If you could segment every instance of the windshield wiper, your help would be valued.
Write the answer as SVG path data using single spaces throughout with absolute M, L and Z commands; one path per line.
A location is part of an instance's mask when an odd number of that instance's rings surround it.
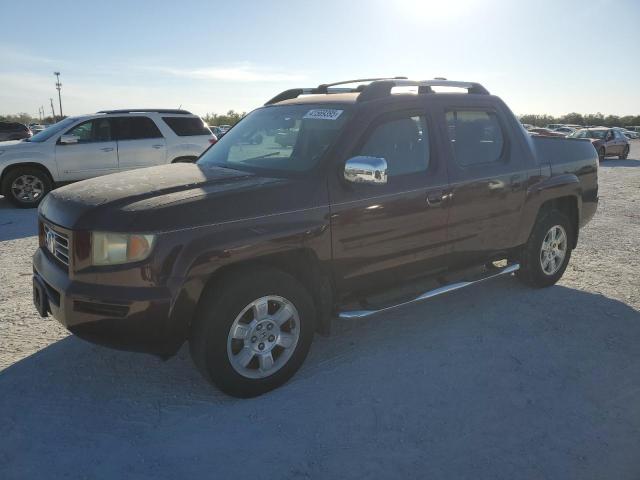
M 281 153 L 279 150 L 278 152 L 274 152 L 267 154 L 251 158 L 243 160 L 243 162 L 248 162 L 254 160 L 270 157 L 275 155 L 279 155 Z

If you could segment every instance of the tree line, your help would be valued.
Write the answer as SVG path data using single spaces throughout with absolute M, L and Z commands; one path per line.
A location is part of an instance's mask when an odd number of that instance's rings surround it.
M 543 127 L 547 125 L 556 123 L 565 124 L 591 125 L 611 127 L 616 126 L 624 127 L 633 126 L 640 126 L 640 115 L 628 115 L 624 116 L 610 115 L 605 116 L 601 113 L 591 114 L 582 114 L 573 112 L 562 116 L 558 116 L 530 114 L 521 115 L 519 118 L 522 123 Z M 246 115 L 246 111 L 241 113 L 234 110 L 229 110 L 226 114 L 208 113 L 201 118 L 209 125 L 234 125 Z M 0 115 L 0 121 L 11 122 L 17 122 L 25 124 L 34 123 L 39 123 L 50 124 L 60 120 L 60 118 L 53 119 L 53 117 L 49 116 L 42 120 L 27 113 L 20 113 L 9 115 Z
M 624 116 L 610 115 L 605 116 L 601 113 L 591 114 L 582 114 L 573 112 L 562 116 L 540 115 L 531 114 L 521 115 L 519 118 L 522 123 L 529 124 L 536 126 L 543 127 L 549 124 L 565 124 L 588 125 L 611 127 L 619 127 L 640 126 L 640 115 L 635 116 L 631 115 Z

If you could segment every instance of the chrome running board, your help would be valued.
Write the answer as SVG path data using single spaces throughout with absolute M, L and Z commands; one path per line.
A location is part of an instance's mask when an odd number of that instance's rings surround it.
M 413 299 L 405 301 L 401 303 L 376 310 L 362 310 L 344 311 L 339 313 L 338 317 L 342 319 L 347 319 L 362 318 L 394 309 L 400 307 L 425 300 L 442 294 L 456 290 L 487 280 L 500 276 L 512 273 L 520 269 L 520 265 L 516 263 L 494 271 L 489 272 L 480 278 L 472 281 L 462 281 L 443 286 L 426 292 Z

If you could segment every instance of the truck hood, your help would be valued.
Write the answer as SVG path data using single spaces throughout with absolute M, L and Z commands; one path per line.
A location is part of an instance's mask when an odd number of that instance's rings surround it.
M 278 209 L 290 208 L 290 200 L 301 182 L 287 179 L 266 177 L 231 169 L 193 164 L 180 163 L 123 172 L 82 181 L 53 191 L 46 196 L 39 208 L 40 214 L 48 220 L 60 226 L 74 230 L 98 230 L 122 232 L 138 232 L 169 231 L 266 214 Z M 304 195 L 300 192 L 301 197 L 311 198 L 308 194 Z

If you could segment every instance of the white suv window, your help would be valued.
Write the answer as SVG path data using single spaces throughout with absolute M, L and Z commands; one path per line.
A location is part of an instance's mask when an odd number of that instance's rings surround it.
M 211 132 L 201 119 L 197 117 L 162 117 L 162 119 L 173 131 L 177 136 L 196 136 L 205 135 L 210 136 Z
M 106 118 L 100 118 L 87 121 L 79 124 L 66 133 L 78 137 L 78 143 L 106 142 L 112 140 L 111 125 L 111 121 Z

